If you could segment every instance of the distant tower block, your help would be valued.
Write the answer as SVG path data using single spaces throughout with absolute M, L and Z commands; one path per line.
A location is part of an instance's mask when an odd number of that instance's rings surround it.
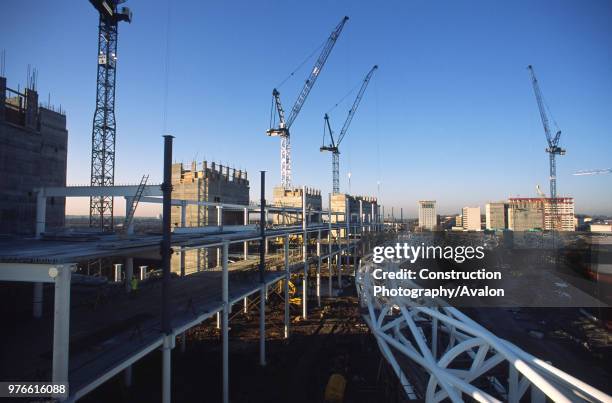
M 123 21 L 131 22 L 131 13 L 128 7 L 122 7 L 120 12 L 116 7 L 125 0 L 90 0 L 91 4 L 95 7 L 99 14 L 98 53 L 96 104 L 93 121 L 92 133 L 91 186 L 114 186 L 115 150 L 116 125 L 115 118 L 115 87 L 117 52 L 118 22 Z M 113 197 L 94 196 L 90 198 L 90 227 L 97 228 L 103 231 L 111 231 L 113 227 Z

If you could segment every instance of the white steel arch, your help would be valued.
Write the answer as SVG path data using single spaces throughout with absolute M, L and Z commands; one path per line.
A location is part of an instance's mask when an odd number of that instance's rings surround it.
M 390 261 L 375 265 L 367 255 L 360 263 L 356 281 L 364 318 L 376 338 L 381 352 L 393 369 L 409 399 L 423 399 L 427 402 L 451 401 L 460 402 L 467 398 L 482 402 L 521 401 L 544 402 L 547 398 L 556 402 L 612 402 L 612 397 L 520 349 L 515 345 L 498 337 L 455 308 L 445 305 L 438 299 L 424 298 L 416 300 L 404 297 L 374 297 L 373 286 L 385 283 L 388 288 L 395 288 L 400 283 L 396 280 L 374 280 L 371 271 L 384 265 L 387 271 L 398 271 L 401 261 Z M 423 371 L 428 380 L 426 385 L 412 385 L 410 378 L 416 368 Z M 408 280 L 400 280 L 403 287 L 420 288 L 417 284 Z

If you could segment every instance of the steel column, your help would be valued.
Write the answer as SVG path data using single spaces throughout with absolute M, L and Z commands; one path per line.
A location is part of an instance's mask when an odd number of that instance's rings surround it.
M 49 268 L 49 275 L 54 278 L 55 283 L 54 310 L 54 314 L 53 349 L 52 378 L 52 382 L 68 382 L 69 366 L 69 351 L 70 307 L 70 292 L 72 265 L 65 265 Z
M 223 245 L 222 294 L 223 306 L 222 331 L 222 361 L 223 403 L 229 403 L 229 334 L 229 312 L 230 308 L 229 303 L 229 283 L 228 264 L 229 242 L 225 241 Z
M 286 340 L 289 336 L 290 312 L 289 297 L 290 268 L 289 267 L 289 235 L 285 235 L 284 242 L 284 265 L 285 269 L 284 288 L 284 336 Z

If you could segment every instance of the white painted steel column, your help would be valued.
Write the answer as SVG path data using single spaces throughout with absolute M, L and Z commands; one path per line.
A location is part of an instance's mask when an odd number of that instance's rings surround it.
M 350 234 L 351 230 L 350 223 L 351 223 L 350 204 L 348 204 L 347 209 L 348 212 L 346 222 L 346 242 L 345 263 L 345 267 L 346 269 L 350 269 Z M 360 205 L 361 207 L 361 202 Z
M 140 269 L 140 280 L 142 281 L 146 279 L 147 275 L 147 270 L 148 266 L 144 265 L 139 267 Z
M 289 296 L 289 284 L 290 280 L 289 257 L 289 235 L 285 235 L 284 242 L 284 265 L 285 269 L 284 290 L 284 336 L 286 340 L 289 336 L 290 313 Z
M 307 319 L 307 310 L 308 288 L 308 249 L 307 251 L 308 236 L 307 229 L 308 221 L 306 213 L 306 188 L 304 185 L 302 195 L 302 223 L 303 235 L 302 239 L 303 243 L 302 247 L 303 253 L 303 260 L 304 266 L 303 270 L 302 293 L 302 313 L 303 319 Z
M 223 229 L 223 207 L 221 206 L 216 206 L 217 210 L 217 225 L 222 232 Z
M 363 200 L 359 200 L 359 230 L 360 234 L 363 233 L 364 224 L 363 205 Z
M 248 297 L 244 297 L 244 313 L 247 314 L 248 312 Z
M 247 260 L 248 258 L 248 241 L 244 241 L 243 244 L 243 248 L 244 260 Z M 248 208 L 244 208 L 244 224 L 246 227 L 249 223 L 249 212 Z
M 230 308 L 229 303 L 229 285 L 228 264 L 229 242 L 225 241 L 223 244 L 223 260 L 222 283 L 223 316 L 222 325 L 222 363 L 223 400 L 224 403 L 229 403 L 229 312 Z
M 321 255 L 321 230 L 318 230 L 317 235 L 317 243 L 316 247 L 317 261 L 316 287 L 316 293 L 318 305 L 319 308 L 321 305 L 321 294 L 320 290 L 321 270 L 321 264 L 322 260 Z
M 42 234 L 45 232 L 46 222 L 46 198 L 44 195 L 43 190 L 39 190 L 37 193 L 36 220 L 36 238 L 38 239 L 42 238 Z
M 43 293 L 43 282 L 37 282 L 33 284 L 33 318 L 41 318 L 42 316 L 44 298 Z
M 124 282 L 125 280 L 125 288 L 128 293 L 131 291 L 131 285 L 130 283 L 133 276 L 133 258 L 131 257 L 127 257 L 125 261 L 126 270 L 125 277 Z
M 332 206 L 331 201 L 331 194 L 329 194 L 329 199 L 328 222 L 328 296 L 331 297 L 332 295 L 332 279 L 333 275 L 332 264 L 332 250 L 333 252 L 332 243 L 332 234 L 331 211 Z
M 122 266 L 122 264 L 114 264 L 114 281 L 117 282 L 121 282 Z
M 71 276 L 73 265 L 61 265 L 63 266 L 51 267 L 49 270 L 49 276 L 55 279 L 54 314 L 53 353 L 52 374 L 52 382 L 68 382 L 69 366 L 69 340 L 70 318 L 70 292 Z
M 175 338 L 171 335 L 165 335 L 162 348 L 162 403 L 171 403 L 171 353 Z

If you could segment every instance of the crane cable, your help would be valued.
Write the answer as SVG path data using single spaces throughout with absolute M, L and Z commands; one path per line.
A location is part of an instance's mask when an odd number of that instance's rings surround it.
M 323 42 L 306 57 L 289 75 L 278 84 L 275 88 L 279 89 L 280 88 L 302 68 L 318 51 L 322 48 L 327 41 L 327 37 Z

